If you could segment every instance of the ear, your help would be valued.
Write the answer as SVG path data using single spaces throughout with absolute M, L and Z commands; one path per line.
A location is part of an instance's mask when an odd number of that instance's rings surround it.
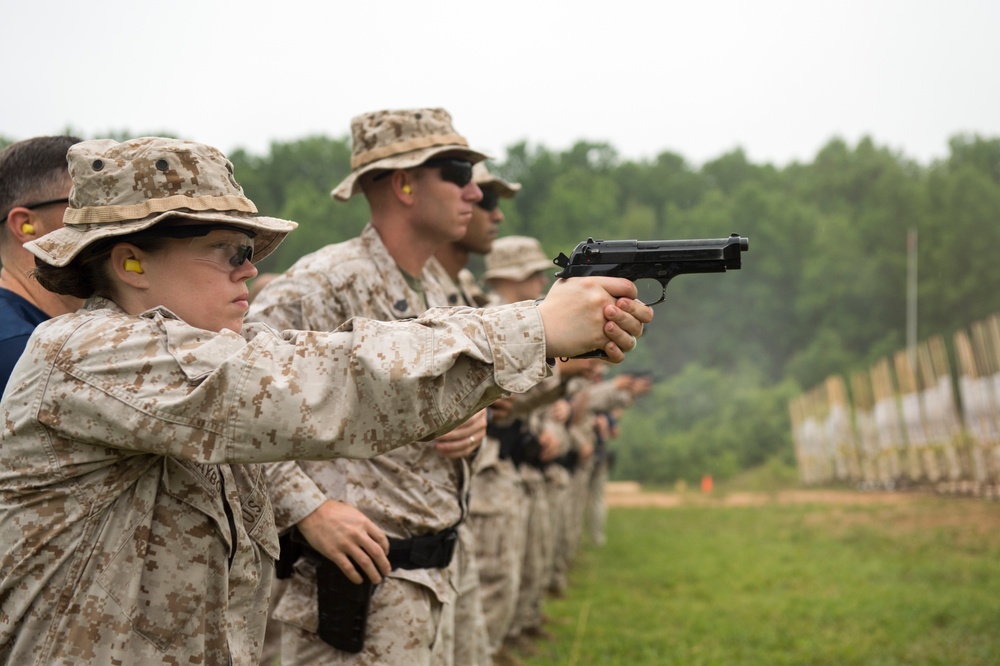
M 144 260 L 150 256 L 135 246 L 128 243 L 118 243 L 112 249 L 110 257 L 112 271 L 119 282 L 137 289 L 145 290 L 149 288 L 150 282 L 148 275 L 144 272 L 138 272 L 131 270 L 137 261 L 141 266 Z
M 37 224 L 35 224 L 32 213 L 27 208 L 21 207 L 16 207 L 9 212 L 5 221 L 8 231 L 18 244 L 22 245 L 27 242 L 37 239 L 41 234 Z
M 414 198 L 413 190 L 414 184 L 414 179 L 412 175 L 408 170 L 402 169 L 397 169 L 390 177 L 391 186 L 395 196 L 402 203 L 407 206 L 412 205 Z

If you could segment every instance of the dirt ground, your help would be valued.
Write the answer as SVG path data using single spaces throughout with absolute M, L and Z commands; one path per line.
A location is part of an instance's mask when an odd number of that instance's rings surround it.
M 828 504 L 895 504 L 912 502 L 928 495 L 918 492 L 870 492 L 817 489 L 785 490 L 772 493 L 763 492 L 703 493 L 696 490 L 681 493 L 669 492 L 646 492 L 638 482 L 610 482 L 606 489 L 606 502 L 609 507 L 670 507 L 689 505 L 750 506 L 768 504 L 821 503 Z

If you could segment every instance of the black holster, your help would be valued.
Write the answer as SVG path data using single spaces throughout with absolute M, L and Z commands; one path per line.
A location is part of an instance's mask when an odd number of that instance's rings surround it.
M 375 586 L 362 571 L 363 582 L 359 584 L 352 582 L 335 563 L 313 551 L 317 557 L 316 566 L 317 586 L 318 624 L 317 635 L 325 642 L 336 649 L 358 654 L 363 649 L 370 602 Z
M 540 459 L 541 448 L 537 437 L 528 431 L 522 420 L 518 419 L 507 425 L 499 426 L 490 423 L 487 428 L 487 435 L 497 439 L 500 443 L 500 449 L 499 458 L 504 459 L 509 459 L 518 467 L 525 464 L 541 469 L 545 466 Z
M 309 546 L 295 528 L 280 539 L 281 553 L 276 569 L 279 578 L 290 577 L 295 560 L 302 555 L 310 557 L 316 564 L 318 623 L 317 635 L 326 643 L 337 649 L 353 653 L 363 650 L 369 606 L 375 586 L 361 570 L 362 584 L 353 583 L 336 564 L 326 558 Z M 390 539 L 389 562 L 394 569 L 446 568 L 453 556 L 458 536 L 456 526 L 437 533 L 404 539 Z

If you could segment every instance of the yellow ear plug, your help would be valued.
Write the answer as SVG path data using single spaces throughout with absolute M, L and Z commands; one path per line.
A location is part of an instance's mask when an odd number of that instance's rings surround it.
M 134 259 L 126 259 L 124 263 L 124 270 L 128 272 L 132 272 L 140 274 L 145 273 L 142 269 L 139 261 Z
M 33 225 L 29 223 L 24 223 L 22 226 L 22 233 L 29 235 L 34 235 L 35 231 Z
M 411 187 L 407 184 L 403 185 L 401 189 L 403 193 L 408 194 L 410 194 L 412 191 Z

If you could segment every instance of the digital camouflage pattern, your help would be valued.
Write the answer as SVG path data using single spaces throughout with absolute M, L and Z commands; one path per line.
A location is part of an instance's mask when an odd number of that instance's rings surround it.
M 357 655 L 333 649 L 314 633 L 286 624 L 282 626 L 281 666 L 296 665 L 323 666 L 340 663 L 381 665 L 402 664 L 409 666 L 467 666 L 452 663 L 451 655 L 441 648 L 452 645 L 446 639 L 446 634 L 453 630 L 453 613 L 445 613 L 445 606 L 437 602 L 432 592 L 423 586 L 412 584 L 402 579 L 384 579 L 373 593 L 369 629 L 374 618 L 380 630 L 369 633 L 364 652 Z M 414 649 L 415 645 L 434 645 L 433 650 L 422 652 Z
M 459 563 L 459 586 L 456 607 L 454 664 L 492 664 L 492 657 L 498 650 L 513 610 L 516 582 L 520 567 L 516 549 L 511 547 L 517 537 L 513 532 L 517 511 L 522 510 L 516 470 L 510 460 L 499 460 L 499 440 L 486 436 L 473 459 L 469 493 L 469 515 L 460 530 L 464 551 L 475 555 L 465 558 L 469 564 Z M 482 307 L 488 303 L 488 297 L 478 286 L 471 271 L 461 268 L 456 282 L 433 256 L 428 262 L 427 269 L 442 288 L 449 303 Z
M 501 278 L 516 281 L 523 281 L 539 271 L 550 271 L 553 275 L 556 271 L 554 261 L 545 255 L 538 240 L 532 237 L 520 236 L 507 236 L 495 239 L 490 253 L 484 257 L 485 269 L 481 279 L 485 281 L 496 278 Z
M 443 154 L 456 155 L 475 163 L 487 159 L 487 155 L 470 148 L 467 140 L 453 128 L 451 115 L 441 108 L 423 108 L 425 109 L 383 110 L 366 113 L 353 118 L 351 124 L 352 145 L 351 172 L 330 194 L 336 199 L 346 201 L 360 192 L 358 179 L 366 173 L 376 170 L 396 169 L 416 167 L 432 157 Z
M 317 508 L 325 496 L 357 507 L 391 537 L 401 538 L 434 533 L 457 524 L 467 512 L 465 501 L 469 475 L 466 461 L 444 458 L 427 442 L 415 442 L 388 455 L 366 461 L 302 461 L 269 466 L 268 472 L 279 528 L 290 527 Z M 421 275 L 422 292 L 408 283 L 371 224 L 357 238 L 324 248 L 305 257 L 262 291 L 251 308 L 250 318 L 279 327 L 304 326 L 320 329 L 334 328 L 350 316 L 359 315 L 383 320 L 403 319 L 419 315 L 427 305 L 448 305 L 439 283 L 425 270 Z M 414 663 L 423 649 L 439 650 L 439 643 L 429 647 L 416 633 L 411 636 L 411 654 L 401 662 L 387 662 L 379 647 L 396 631 L 408 632 L 399 617 L 413 614 L 413 610 L 383 603 L 389 596 L 377 591 L 371 602 L 365 650 L 357 656 L 329 649 L 321 663 Z M 420 602 L 443 606 L 442 614 L 453 614 L 463 554 L 460 548 L 448 569 L 393 570 L 382 586 L 395 587 L 405 580 L 425 588 L 434 598 Z M 307 631 L 317 630 L 315 584 L 307 567 L 298 567 L 273 617 Z M 526 378 L 523 391 L 543 378 L 537 374 Z M 531 309 L 531 304 L 516 306 Z
M 593 450 L 596 438 L 595 423 L 597 414 L 630 405 L 633 397 L 629 391 L 619 388 L 611 381 L 595 382 L 591 379 L 579 376 L 567 381 L 567 397 L 572 399 L 574 407 L 574 419 L 568 430 L 571 450 Z M 590 480 L 593 473 L 595 461 L 593 455 L 585 457 L 581 456 L 576 468 L 572 471 L 568 489 L 567 510 L 563 517 L 563 524 L 559 532 L 553 580 L 553 586 L 560 591 L 566 587 L 569 567 L 580 543 L 588 501 Z
M 478 284 L 473 273 L 467 269 L 462 269 L 459 274 L 457 283 L 453 281 L 444 268 L 435 257 L 431 257 L 425 266 L 424 270 L 439 286 L 444 293 L 446 301 L 451 306 L 483 307 L 489 304 L 489 298 Z
M 491 188 L 496 190 L 500 197 L 505 198 L 512 198 L 519 192 L 522 186 L 518 183 L 512 183 L 501 178 L 490 172 L 484 162 L 479 162 L 473 165 L 473 181 L 482 188 Z
M 535 307 L 484 310 L 480 315 L 435 310 L 419 321 L 391 324 L 355 318 L 336 333 L 290 332 L 280 335 L 265 326 L 247 325 L 242 334 L 194 329 L 161 307 L 133 317 L 106 301 L 94 300 L 87 310 L 49 320 L 35 331 L 0 404 L 0 646 L 0 662 L 12 664 L 258 664 L 277 542 L 271 509 L 257 462 L 377 455 L 393 446 L 446 431 L 505 391 L 522 390 L 547 373 L 542 325 Z
M 489 589 L 495 590 L 494 599 L 502 605 L 487 612 L 492 649 L 496 652 L 504 642 L 514 643 L 523 630 L 531 625 L 533 618 L 540 617 L 542 600 L 549 584 L 554 556 L 554 525 L 559 506 L 552 502 L 548 474 L 558 474 L 559 465 L 547 464 L 543 470 L 530 463 L 515 467 L 511 464 L 515 477 L 508 482 L 521 493 L 515 504 L 521 509 L 509 517 L 512 523 L 509 537 L 502 545 L 515 551 L 504 556 L 515 559 L 518 577 L 509 581 L 503 579 L 483 581 L 485 595 Z M 501 426 L 516 419 L 526 422 L 531 433 L 537 435 L 544 429 L 552 426 L 547 419 L 547 408 L 564 394 L 564 384 L 555 371 L 551 376 L 529 389 L 511 396 L 512 409 L 507 421 L 497 422 Z M 501 514 L 492 512 L 488 500 L 475 508 L 488 521 L 502 521 Z M 486 536 L 478 545 L 480 549 L 488 549 L 497 539 Z M 512 598 L 505 597 L 507 585 L 513 586 Z M 493 293 L 491 302 L 501 303 L 500 297 Z M 511 260 L 510 265 L 518 267 L 517 261 Z M 529 263 L 534 260 L 529 256 L 524 259 Z M 505 468 L 499 466 L 498 471 L 505 472 Z
M 65 266 L 85 247 L 99 240 L 140 231 L 169 218 L 181 217 L 208 222 L 226 223 L 252 230 L 255 234 L 254 262 L 268 256 L 297 224 L 289 221 L 255 215 L 258 210 L 235 180 L 233 166 L 221 152 L 210 146 L 193 142 L 153 137 L 146 137 L 121 143 L 111 140 L 94 140 L 77 143 L 68 150 L 67 159 L 73 185 L 64 219 L 64 227 L 26 244 L 25 248 L 50 265 Z

